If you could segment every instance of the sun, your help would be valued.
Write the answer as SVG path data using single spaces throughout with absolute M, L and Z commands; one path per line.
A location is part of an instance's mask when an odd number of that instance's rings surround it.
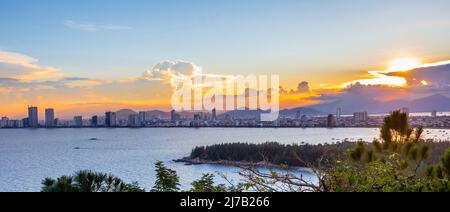
M 398 59 L 390 63 L 390 65 L 388 69 L 387 68 L 387 72 L 392 72 L 407 71 L 420 67 L 421 63 L 418 59 L 412 58 L 400 58 L 402 59 Z

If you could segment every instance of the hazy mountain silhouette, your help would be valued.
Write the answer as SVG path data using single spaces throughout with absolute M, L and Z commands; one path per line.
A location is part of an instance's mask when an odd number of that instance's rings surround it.
M 450 98 L 446 96 L 437 94 L 438 95 L 434 95 L 427 97 L 411 101 L 409 104 L 411 109 L 415 112 L 426 112 L 434 110 L 447 112 L 450 111 Z
M 118 120 L 128 120 L 129 115 L 133 115 L 138 113 L 130 109 L 122 109 L 116 112 L 116 116 Z
M 257 109 L 259 110 L 250 110 L 246 109 L 248 110 L 236 110 L 227 112 L 220 115 L 219 114 L 219 118 L 223 118 L 228 115 L 234 118 L 243 119 L 259 119 L 261 116 L 261 114 L 268 113 L 268 111 Z M 298 111 L 299 111 L 301 115 L 320 115 L 325 113 L 310 108 L 304 107 L 299 107 L 297 108 L 289 109 L 285 109 L 280 111 L 280 116 L 285 116 L 294 117 L 296 116 Z
M 386 102 L 378 101 L 368 97 L 360 96 L 355 95 L 350 98 L 349 97 L 342 99 L 329 103 L 314 105 L 310 107 L 315 110 L 322 111 L 328 113 L 336 113 L 337 108 L 342 108 L 344 114 L 351 114 L 355 112 L 364 111 L 371 113 L 384 113 L 392 111 L 400 108 L 405 107 L 409 108 L 411 112 L 429 112 L 434 110 L 441 111 L 450 111 L 450 98 L 446 96 L 437 94 L 438 95 L 434 95 L 410 101 L 400 100 Z
M 325 113 L 311 108 L 305 107 L 297 107 L 297 108 L 281 110 L 280 113 L 281 116 L 286 116 L 295 117 L 297 114 L 298 111 L 301 115 L 322 115 Z

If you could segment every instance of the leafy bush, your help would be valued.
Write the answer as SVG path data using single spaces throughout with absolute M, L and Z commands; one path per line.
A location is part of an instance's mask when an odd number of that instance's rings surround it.
M 107 174 L 87 170 L 83 171 L 80 171 L 71 176 L 63 176 L 59 178 L 55 179 L 47 178 L 42 181 L 42 192 L 145 192 L 145 190 L 139 187 L 137 183 L 128 184 L 123 182 L 121 179 L 109 174 Z

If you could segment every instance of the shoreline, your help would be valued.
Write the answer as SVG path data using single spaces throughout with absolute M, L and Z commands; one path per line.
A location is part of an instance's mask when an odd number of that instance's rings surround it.
M 172 162 L 179 163 L 184 163 L 185 166 L 206 165 L 218 165 L 230 167 L 259 167 L 270 168 L 295 169 L 310 170 L 312 169 L 308 167 L 294 166 L 288 166 L 284 167 L 280 165 L 270 164 L 272 163 L 266 163 L 262 161 L 257 163 L 251 162 L 247 162 L 231 161 L 225 160 L 215 161 L 205 160 L 197 159 L 199 158 L 193 159 L 188 157 L 184 157 L 186 158 L 172 160 Z

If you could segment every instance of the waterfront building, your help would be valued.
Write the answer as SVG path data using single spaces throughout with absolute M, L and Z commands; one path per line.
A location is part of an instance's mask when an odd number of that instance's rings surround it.
M 106 112 L 105 115 L 105 127 L 113 127 L 117 126 L 117 117 L 115 112 Z
M 49 109 L 45 109 L 45 127 L 50 128 L 55 127 L 55 120 L 54 109 L 52 108 L 47 108 Z
M 75 116 L 74 119 L 74 126 L 77 127 L 82 127 L 83 125 L 83 121 L 82 116 Z
M 433 118 L 437 118 L 437 111 L 435 110 L 434 109 L 431 113 L 431 117 Z
M 9 128 L 20 128 L 21 126 L 21 121 L 17 120 L 9 120 L 7 126 Z
M 298 120 L 300 120 L 302 116 L 301 115 L 301 111 L 296 111 L 296 115 L 295 119 Z
M 212 110 L 212 120 L 215 121 L 217 120 L 217 112 L 215 108 Z
M 353 118 L 355 123 L 367 122 L 368 120 L 368 113 L 366 112 L 357 112 L 353 114 Z
M 8 127 L 8 121 L 9 121 L 8 117 L 2 117 L 0 123 L 0 128 L 4 128 Z
M 146 122 L 146 112 L 144 111 L 140 111 L 138 117 L 139 115 L 138 119 L 139 117 L 139 124 L 142 126 L 144 126 Z
M 93 127 L 97 127 L 99 124 L 98 120 L 98 116 L 92 116 L 91 121 L 91 126 Z
M 336 117 L 338 120 L 341 119 L 342 113 L 342 108 L 340 107 L 338 107 L 336 113 Z
M 38 128 L 39 126 L 38 112 L 38 108 L 32 106 L 28 108 L 28 127 L 33 128 Z
M 128 116 L 128 127 L 136 127 L 140 126 L 140 124 L 139 115 L 135 114 L 132 114 Z
M 334 127 L 335 123 L 334 116 L 333 114 L 329 114 L 327 118 L 327 127 L 330 128 Z
M 23 118 L 22 121 L 22 126 L 25 128 L 29 128 L 30 127 L 29 124 L 29 118 Z
M 171 121 L 176 121 L 176 112 L 177 111 L 173 110 L 171 112 Z

